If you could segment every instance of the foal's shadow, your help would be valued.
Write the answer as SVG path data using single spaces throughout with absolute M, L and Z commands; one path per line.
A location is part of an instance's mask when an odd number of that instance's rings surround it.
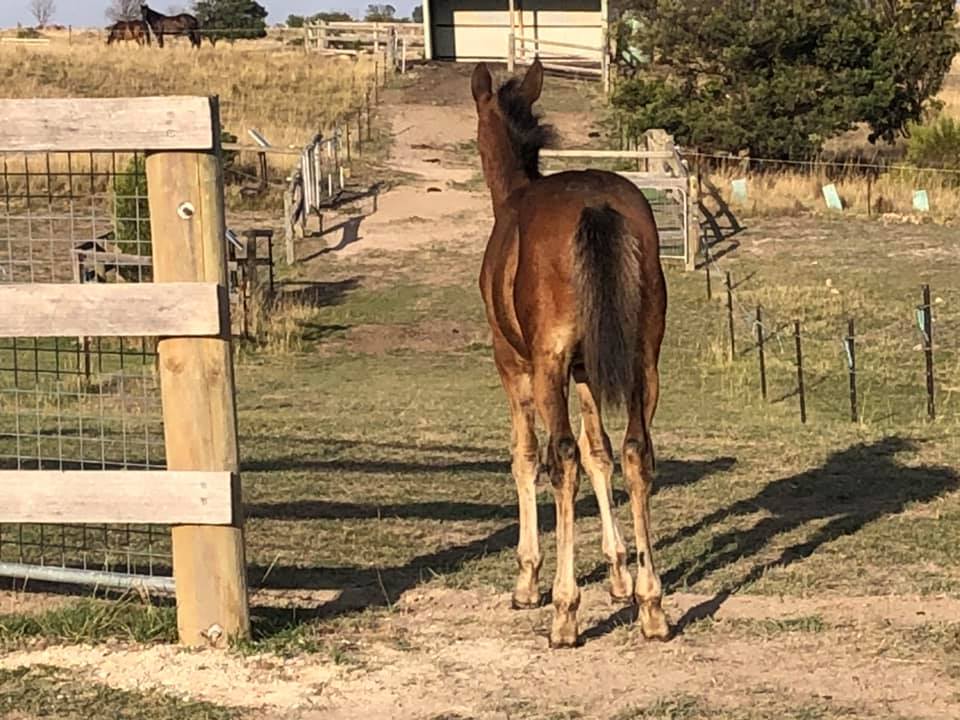
M 799 474 L 773 481 L 753 497 L 714 511 L 692 524 L 660 540 L 655 546 L 661 550 L 728 520 L 765 511 L 768 515 L 747 529 L 724 529 L 713 537 L 708 548 L 696 557 L 684 559 L 661 576 L 665 591 L 695 585 L 715 571 L 760 554 L 769 543 L 808 524 L 816 526 L 801 540 L 781 551 L 776 558 L 757 561 L 737 578 L 723 587 L 714 597 L 688 610 L 675 624 L 678 633 L 693 622 L 713 615 L 728 597 L 761 577 L 770 569 L 786 566 L 809 557 L 825 544 L 857 532 L 873 521 L 902 512 L 911 503 L 928 502 L 958 488 L 958 476 L 951 468 L 940 466 L 906 466 L 897 461 L 896 454 L 916 450 L 915 442 L 898 437 L 889 437 L 873 443 L 858 444 L 830 456 L 822 466 Z M 597 637 L 630 620 L 633 610 L 628 607 L 613 614 L 586 633 L 587 637 Z

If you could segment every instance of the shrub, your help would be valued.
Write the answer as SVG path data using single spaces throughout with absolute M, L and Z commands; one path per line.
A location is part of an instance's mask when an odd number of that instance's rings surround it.
M 907 142 L 907 158 L 909 162 L 920 167 L 941 167 L 960 168 L 960 122 L 950 117 L 940 116 L 927 125 L 910 125 L 910 137 Z

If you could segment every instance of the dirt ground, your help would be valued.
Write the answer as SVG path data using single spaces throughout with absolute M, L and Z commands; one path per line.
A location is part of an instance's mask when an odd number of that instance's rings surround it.
M 627 622 L 626 611 L 612 605 L 599 585 L 584 590 L 583 626 L 595 628 L 583 647 L 570 651 L 550 651 L 545 644 L 551 609 L 514 612 L 502 593 L 448 590 L 412 590 L 366 630 L 350 638 L 351 653 L 348 659 L 309 655 L 288 658 L 187 651 L 164 645 L 145 648 L 72 646 L 11 653 L 0 659 L 0 669 L 39 664 L 69 668 L 89 680 L 125 690 L 159 690 L 176 696 L 256 710 L 250 717 L 350 720 L 360 712 L 371 718 L 414 718 L 609 717 L 677 695 L 698 696 L 720 711 L 736 711 L 767 703 L 776 718 L 775 707 L 795 709 L 825 703 L 852 710 L 837 717 L 948 718 L 960 714 L 956 668 L 945 667 L 936 656 L 918 657 L 930 648 L 888 647 L 894 635 L 933 623 L 948 623 L 960 614 L 960 601 L 908 597 L 791 599 L 752 596 L 728 598 L 710 621 L 692 622 L 684 634 L 665 644 L 645 641 Z M 712 609 L 713 597 L 676 593 L 666 603 L 673 620 L 698 617 Z
M 682 628 L 678 636 L 666 644 L 646 642 L 630 622 L 630 610 L 610 603 L 602 582 L 584 587 L 580 624 L 587 631 L 583 648 L 550 652 L 546 640 L 551 607 L 522 612 L 509 609 L 509 594 L 492 590 L 414 587 L 391 601 L 386 609 L 363 615 L 344 638 L 348 651 L 339 654 L 257 655 L 184 650 L 168 645 L 137 647 L 122 645 L 48 647 L 12 652 L 0 657 L 0 669 L 40 664 L 67 668 L 92 681 L 124 690 L 153 690 L 242 709 L 251 717 L 350 720 L 357 718 L 648 718 L 875 717 L 940 719 L 960 716 L 960 690 L 956 622 L 960 614 L 960 600 L 943 597 L 781 597 L 752 595 L 728 597 L 674 593 L 665 600 L 668 613 Z M 304 256 L 334 247 L 345 258 L 454 242 L 482 246 L 492 221 L 488 198 L 477 178 L 478 163 L 470 146 L 476 130 L 467 77 L 462 69 L 444 74 L 425 67 L 413 89 L 387 91 L 385 112 L 394 138 L 388 165 L 409 179 L 378 198 L 376 213 L 338 218 L 329 225 L 342 227 L 304 245 Z M 576 112 L 550 113 L 566 145 L 581 145 L 591 140 L 591 122 Z M 47 609 L 61 600 L 0 594 L 0 609 L 6 612 Z M 403 338 L 387 337 L 373 328 L 356 338 L 365 353 L 404 347 Z M 683 699 L 691 696 L 708 705 L 695 708 Z M 308 600 L 317 605 L 328 599 L 314 592 Z M 299 270 L 301 277 L 310 278 L 309 260 Z

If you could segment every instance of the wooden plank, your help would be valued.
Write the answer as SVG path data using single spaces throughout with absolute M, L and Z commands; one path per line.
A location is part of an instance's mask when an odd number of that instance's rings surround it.
M 531 44 L 535 46 L 546 46 L 585 50 L 597 53 L 598 55 L 603 52 L 603 48 L 599 47 L 595 47 L 572 43 L 546 40 L 530 37 L 518 37 L 518 41 L 525 44 Z
M 152 256 L 146 255 L 137 255 L 118 252 L 114 253 L 109 251 L 90 251 L 74 249 L 72 252 L 76 257 L 86 263 L 101 263 L 113 266 L 152 266 Z
M 0 285 L 0 337 L 135 336 L 175 336 L 179 337 L 220 336 L 226 326 L 221 321 L 222 289 L 215 283 L 183 283 L 75 284 L 40 284 Z
M 671 160 L 675 158 L 675 153 L 670 151 L 632 150 L 575 149 L 564 150 L 554 149 L 545 149 L 540 151 L 540 156 L 546 158 L 550 157 L 557 158 L 613 158 L 636 159 L 650 159 Z
M 302 156 L 302 150 L 272 147 L 265 148 L 255 145 L 248 145 L 237 143 L 223 143 L 222 148 L 226 150 L 242 152 L 263 153 L 269 155 Z
M 106 523 L 166 524 L 185 523 L 208 525 L 228 525 L 233 521 L 232 478 L 229 472 L 138 471 L 129 470 L 103 471 L 9 471 L 0 471 L 0 523 L 74 523 L 81 524 Z
M 175 470 L 212 470 L 233 472 L 234 524 L 228 527 L 180 525 L 171 530 L 179 632 L 182 644 L 226 646 L 231 638 L 248 638 L 250 630 L 243 523 L 240 495 L 232 351 L 228 337 L 195 339 L 161 339 L 158 346 L 167 466 Z M 149 154 L 146 163 L 153 247 L 155 280 L 169 282 L 209 282 L 227 285 L 222 167 L 217 154 L 172 152 Z M 176 208 L 187 200 L 195 210 L 186 220 L 180 217 Z M 220 127 L 218 105 L 212 102 L 213 127 Z
M 213 150 L 218 140 L 211 124 L 210 98 L 185 96 L 130 98 L 8 99 L 0 99 L 0 151 L 104 151 L 167 150 Z
M 0 43 L 7 44 L 32 45 L 46 45 L 50 43 L 50 38 L 20 38 L 4 37 L 0 39 Z

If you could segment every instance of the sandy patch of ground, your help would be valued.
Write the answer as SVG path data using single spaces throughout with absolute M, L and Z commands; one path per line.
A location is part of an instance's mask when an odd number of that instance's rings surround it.
M 65 647 L 11 653 L 0 660 L 0 668 L 40 663 L 69 668 L 104 684 L 125 689 L 157 689 L 179 696 L 236 706 L 255 707 L 276 716 L 354 720 L 360 708 L 368 718 L 429 718 L 455 714 L 475 718 L 499 718 L 576 711 L 587 717 L 608 717 L 629 705 L 643 705 L 681 692 L 698 696 L 721 707 L 743 706 L 760 687 L 787 704 L 824 700 L 870 712 L 929 718 L 955 717 L 960 711 L 956 680 L 937 659 L 884 653 L 885 639 L 892 631 L 955 620 L 960 614 L 960 600 L 898 597 L 789 599 L 749 596 L 729 598 L 718 610 L 712 630 L 691 630 L 666 644 L 646 642 L 626 619 L 626 612 L 608 602 L 601 586 L 585 588 L 581 622 L 590 637 L 582 648 L 570 651 L 548 651 L 545 639 L 551 608 L 520 613 L 510 610 L 507 594 L 443 589 L 413 590 L 404 595 L 371 633 L 361 630 L 349 638 L 357 658 L 343 665 L 324 655 L 306 655 L 290 659 L 177 649 L 166 645 L 143 648 Z M 816 614 L 824 627 L 812 632 L 769 632 L 754 636 L 723 630 L 732 621 L 800 618 Z M 711 600 L 703 595 L 671 595 L 666 606 L 675 619 Z

